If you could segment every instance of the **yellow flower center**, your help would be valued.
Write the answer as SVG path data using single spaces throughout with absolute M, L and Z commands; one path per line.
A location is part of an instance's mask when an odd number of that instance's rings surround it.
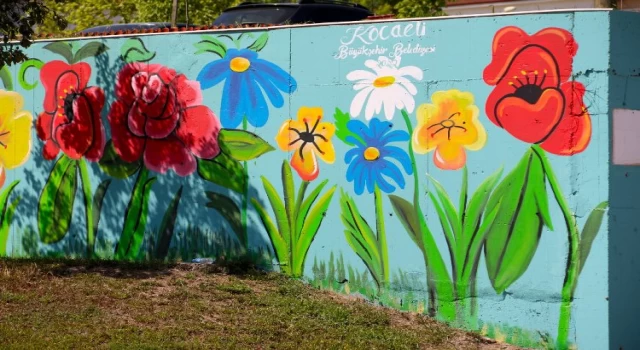
M 380 156 L 380 152 L 377 148 L 373 147 L 368 147 L 364 152 L 364 156 L 365 160 L 369 161 L 373 161 L 377 160 Z
M 249 60 L 243 57 L 234 57 L 230 62 L 230 69 L 235 72 L 241 73 L 246 71 L 250 66 L 251 65 Z
M 390 86 L 391 85 L 396 81 L 395 77 L 391 76 L 383 76 L 378 78 L 373 81 L 373 86 L 377 88 L 381 88 Z

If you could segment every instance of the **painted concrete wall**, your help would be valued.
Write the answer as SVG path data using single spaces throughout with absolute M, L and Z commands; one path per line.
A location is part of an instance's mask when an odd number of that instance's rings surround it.
M 622 287 L 635 270 L 631 244 L 610 232 L 638 227 L 629 193 L 638 190 L 631 167 L 610 166 L 612 107 L 631 107 L 632 98 L 621 99 L 621 92 L 633 93 L 633 62 L 610 59 L 609 51 L 629 52 L 628 40 L 638 29 L 631 14 L 611 16 L 610 12 L 561 13 L 284 28 L 266 31 L 223 31 L 41 42 L 28 49 L 33 61 L 1 71 L 5 85 L 0 97 L 2 179 L 0 253 L 12 256 L 57 256 L 131 260 L 150 259 L 236 258 L 247 254 L 257 263 L 309 281 L 312 285 L 375 300 L 392 307 L 429 314 L 460 327 L 478 329 L 489 336 L 532 348 L 558 343 L 560 348 L 602 349 L 619 341 L 633 345 L 633 335 L 613 319 L 634 297 Z M 608 199 L 615 214 L 608 221 Z M 612 73 L 609 65 L 624 67 Z M 615 293 L 616 303 L 606 300 Z

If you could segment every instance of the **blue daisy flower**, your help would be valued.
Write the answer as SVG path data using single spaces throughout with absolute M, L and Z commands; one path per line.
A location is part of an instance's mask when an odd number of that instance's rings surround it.
M 405 130 L 392 130 L 392 122 L 382 121 L 374 118 L 370 121 L 368 126 L 360 120 L 351 120 L 347 123 L 347 127 L 351 132 L 359 137 L 349 136 L 345 139 L 356 146 L 345 154 L 345 162 L 349 165 L 346 176 L 348 181 L 354 183 L 355 193 L 359 195 L 364 192 L 365 186 L 369 193 L 373 193 L 376 186 L 385 193 L 392 193 L 396 188 L 389 180 L 393 181 L 398 187 L 405 188 L 405 178 L 397 164 L 398 162 L 409 176 L 413 173 L 411 161 L 408 154 L 401 148 L 390 144 L 396 142 L 406 142 L 411 138 Z
M 253 127 L 263 127 L 268 120 L 269 110 L 264 93 L 274 107 L 279 108 L 284 105 L 284 99 L 282 93 L 291 93 L 296 90 L 297 84 L 293 77 L 275 64 L 263 59 L 258 58 L 258 53 L 248 49 L 228 49 L 224 58 L 211 62 L 204 66 L 197 77 L 202 89 L 208 89 L 224 81 L 220 119 L 224 128 L 237 128 L 241 123 L 244 116 Z

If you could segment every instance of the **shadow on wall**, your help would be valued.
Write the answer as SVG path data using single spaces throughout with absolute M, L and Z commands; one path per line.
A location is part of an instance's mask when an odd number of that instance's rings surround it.
M 125 55 L 111 57 L 104 42 L 73 43 L 58 42 L 47 44 L 44 48 L 60 55 L 67 61 L 55 60 L 39 65 L 41 83 L 44 89 L 43 108 L 35 102 L 34 110 L 42 110 L 35 123 L 38 137 L 33 143 L 30 162 L 25 165 L 23 184 L 16 187 L 13 196 L 21 198 L 15 214 L 12 247 L 6 250 L 10 255 L 113 259 L 134 261 L 149 260 L 189 261 L 194 258 L 248 258 L 266 268 L 271 267 L 272 253 L 256 222 L 250 220 L 251 200 L 265 207 L 258 199 L 258 191 L 249 185 L 246 163 L 273 149 L 255 134 L 242 130 L 222 129 L 219 120 L 208 107 L 203 105 L 199 86 L 182 74 L 162 65 L 145 63 L 154 56 L 150 54 L 134 59 Z M 95 69 L 83 61 L 86 57 L 95 57 Z M 146 50 L 140 39 L 130 39 L 137 45 Z M 97 86 L 90 86 L 93 73 Z M 225 144 L 225 137 L 235 142 Z

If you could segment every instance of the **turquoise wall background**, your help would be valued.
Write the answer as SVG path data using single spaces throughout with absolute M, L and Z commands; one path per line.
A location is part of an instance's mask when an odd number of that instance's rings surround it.
M 547 344 L 593 350 L 617 346 L 612 338 L 627 339 L 630 330 L 608 316 L 623 310 L 634 296 L 624 293 L 625 271 L 611 268 L 631 256 L 629 241 L 608 233 L 635 227 L 628 189 L 632 169 L 610 166 L 610 108 L 631 106 L 633 99 L 619 96 L 634 93 L 630 41 L 635 28 L 634 15 L 595 11 L 362 23 L 338 25 L 74 39 L 37 43 L 27 50 L 32 62 L 6 70 L 4 94 L 9 80 L 34 120 L 27 162 L 6 172 L 3 224 L 8 257 L 53 256 L 80 258 L 190 260 L 197 257 L 230 258 L 248 254 L 257 264 L 303 278 L 318 287 L 362 296 L 396 308 L 430 314 L 457 326 L 476 329 L 495 339 L 542 349 Z M 95 135 L 97 113 L 82 112 L 81 98 L 98 110 L 104 127 L 106 148 L 96 162 L 84 152 L 56 156 L 72 168 L 60 185 L 45 185 L 55 180 L 55 160 L 44 159 L 43 122 L 38 121 L 49 95 L 56 96 L 62 76 L 44 68 L 55 60 L 104 93 L 104 106 L 81 85 L 70 99 L 58 99 L 59 123 L 78 126 L 68 140 L 53 140 L 58 146 L 91 137 L 93 147 L 102 148 Z M 130 164 L 131 142 L 114 123 L 122 117 L 130 131 L 141 127 L 151 153 Z M 478 224 L 463 232 L 464 220 L 472 220 L 471 203 L 459 205 L 461 185 L 468 180 L 468 201 L 485 181 L 493 182 L 476 193 L 484 202 Z M 291 195 L 283 184 L 293 180 L 295 190 L 308 185 L 305 199 L 313 196 L 312 189 L 327 180 L 306 216 L 294 210 L 298 192 Z M 295 163 L 300 144 L 291 128 L 313 126 L 319 113 L 318 135 L 304 149 L 307 162 Z M 466 122 L 464 133 L 430 135 L 455 113 Z M 150 136 L 151 114 L 159 111 L 179 126 Z M 90 43 L 83 61 L 91 70 L 78 70 L 65 61 L 65 53 L 77 54 Z M 95 244 L 88 236 L 87 202 L 92 203 L 91 220 L 97 221 L 96 204 L 100 204 L 99 224 L 94 228 Z M 144 105 L 139 116 L 132 105 L 145 99 L 166 98 L 162 107 Z M 451 259 L 445 232 L 458 226 L 454 250 L 458 260 Z M 504 84 L 516 67 L 526 91 Z M 360 112 L 353 102 L 360 91 L 372 90 Z M 442 269 L 428 277 L 425 265 L 438 269 L 434 248 L 441 254 Z M 177 136 L 183 149 L 153 141 Z M 416 244 L 405 227 L 419 227 L 424 221 Z M 469 277 L 461 270 L 463 265 L 476 272 Z M 453 206 L 449 209 L 443 193 L 449 194 Z M 566 201 L 558 205 L 555 188 Z M 17 198 L 14 216 L 6 215 Z M 150 184 L 139 179 L 145 176 L 157 179 Z M 110 179 L 104 193 L 97 186 Z M 178 112 L 167 112 L 173 102 Z M 613 214 L 606 215 L 608 199 Z M 432 238 L 435 246 L 421 245 Z M 149 77 L 159 75 L 158 85 Z

